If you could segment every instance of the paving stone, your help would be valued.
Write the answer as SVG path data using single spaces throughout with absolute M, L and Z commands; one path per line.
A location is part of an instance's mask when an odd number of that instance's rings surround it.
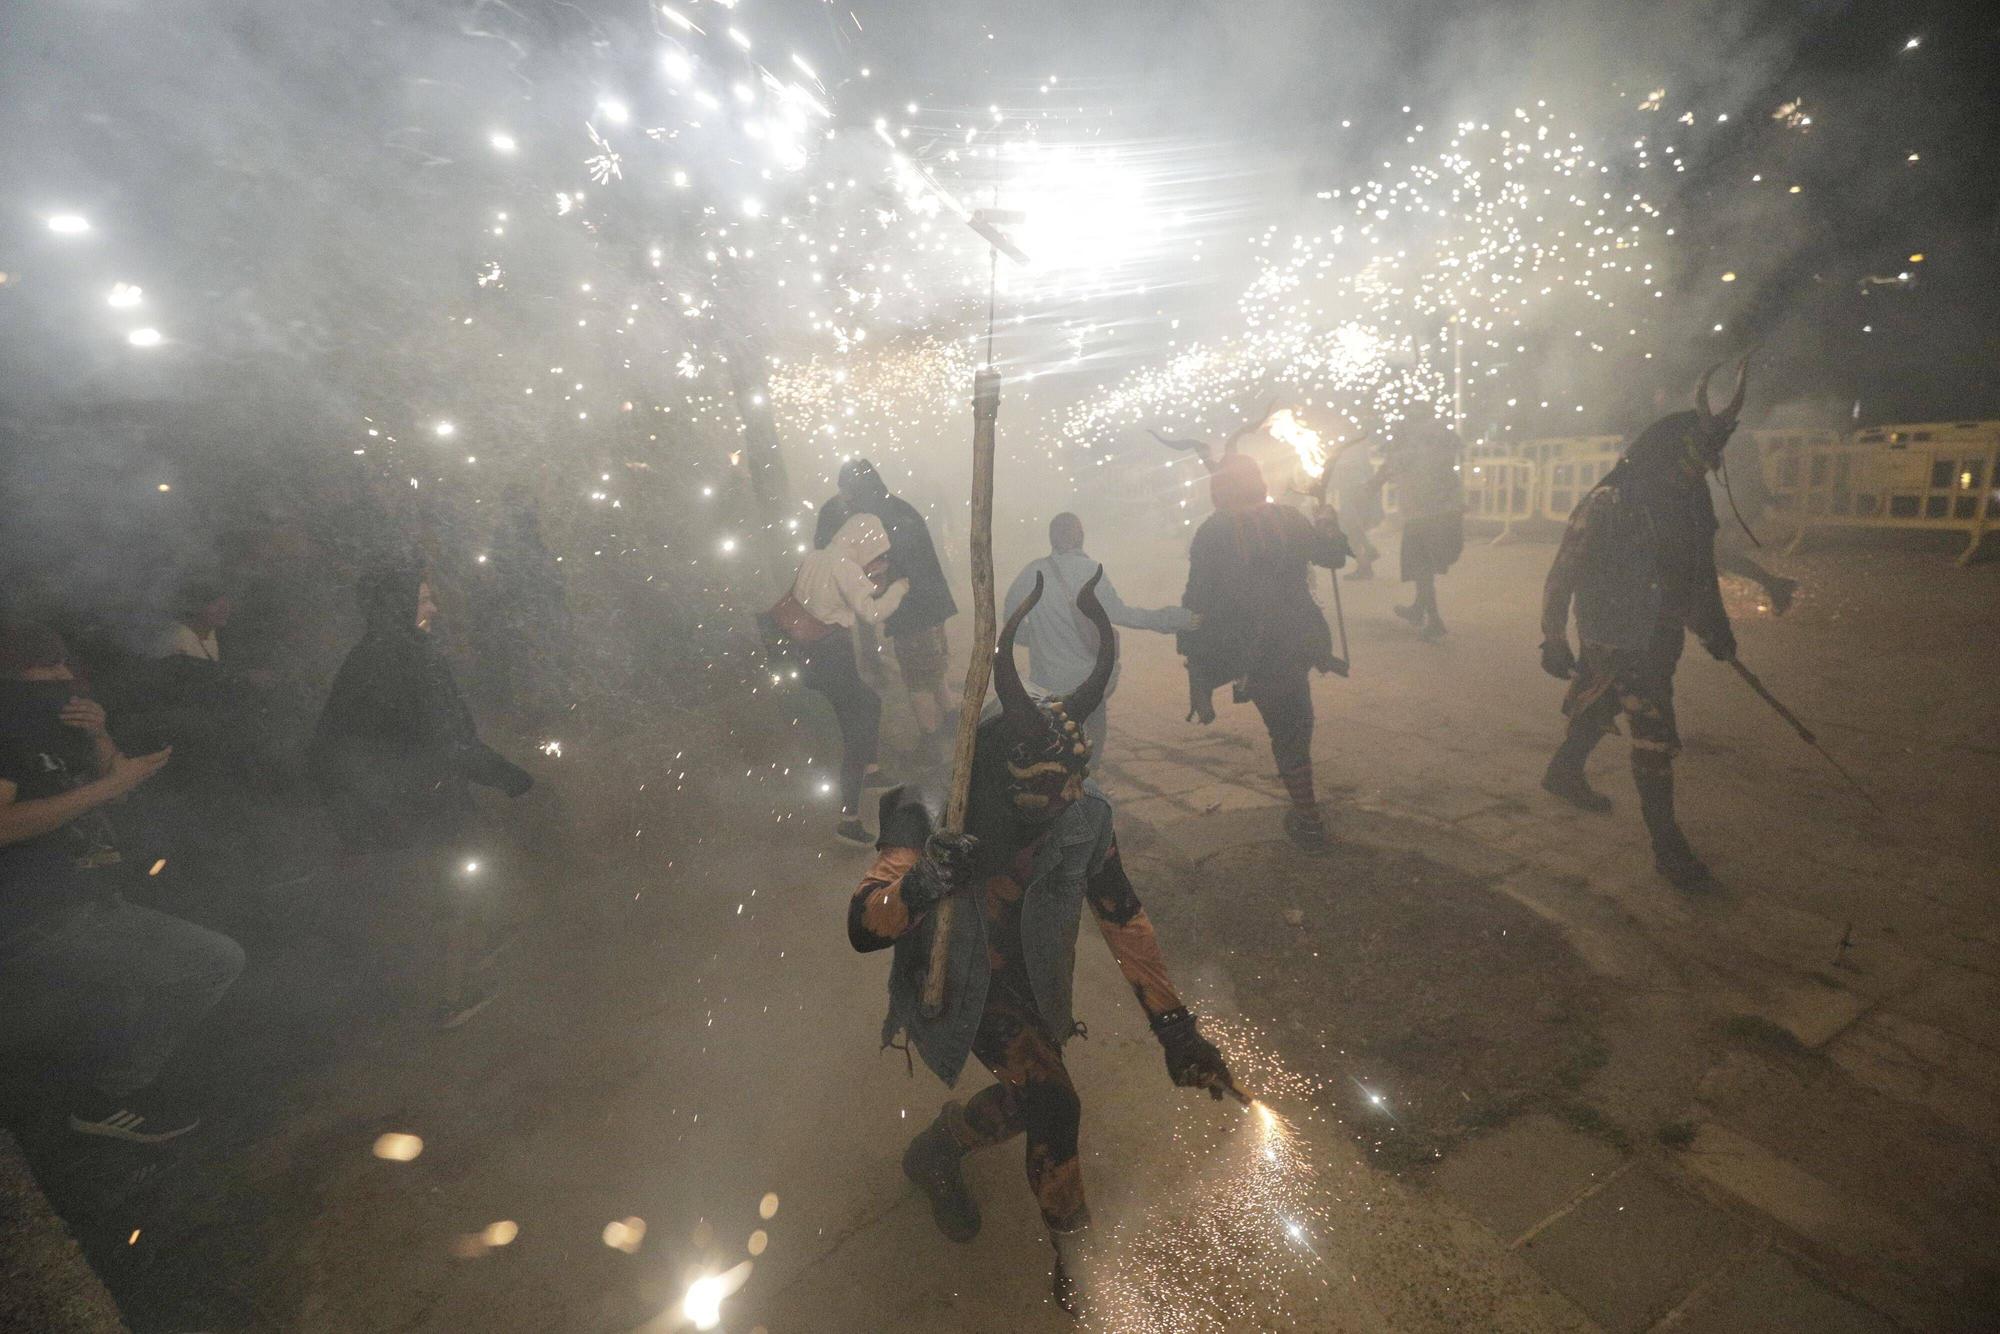
M 1829 1056 L 1859 1081 L 1886 1094 L 1917 1103 L 1975 1135 L 1991 1142 L 2000 1137 L 2000 1077 L 1993 1048 L 1967 1041 L 1950 1032 L 1890 1011 L 1878 1011 L 1845 1031 L 1826 1049 Z
M 1717 1122 L 1705 1121 L 1698 1126 L 1695 1140 L 1683 1159 L 1687 1166 L 1717 1186 L 1810 1241 L 1844 1257 L 1874 1261 L 1895 1258 L 1913 1266 L 1922 1263 L 1926 1249 L 1919 1238 L 1885 1208 L 1847 1194 L 1753 1140 Z
M 1767 1249 L 1749 1264 L 1730 1272 L 1709 1291 L 1702 1294 L 1663 1329 L 1678 1334 L 1829 1334 L 1892 1334 L 1894 1326 L 1883 1318 L 1841 1296 L 1805 1274 L 1783 1256 Z
M 1693 1195 L 1648 1166 L 1626 1172 L 1521 1245 L 1530 1264 L 1557 1289 L 1612 1333 L 1645 1331 L 1730 1258 L 1753 1243 L 1751 1230 L 1727 1212 Z
M 1479 1137 L 1451 1154 L 1437 1169 L 1433 1179 L 1455 1202 L 1509 1244 L 1618 1169 L 1622 1155 L 1601 1140 L 1580 1133 L 1549 1116 L 1533 1115 L 1516 1121 L 1495 1133 Z

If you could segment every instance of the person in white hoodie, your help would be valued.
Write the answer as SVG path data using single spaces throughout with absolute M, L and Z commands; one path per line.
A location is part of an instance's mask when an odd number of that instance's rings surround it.
M 829 629 L 818 637 L 798 644 L 802 683 L 824 695 L 833 706 L 841 734 L 843 750 L 839 781 L 841 818 L 835 834 L 848 841 L 870 846 L 875 840 L 859 820 L 860 800 L 866 774 L 878 754 L 881 697 L 860 678 L 852 633 L 857 619 L 879 626 L 900 606 L 909 590 L 909 579 L 898 579 L 879 589 L 872 572 L 889 552 L 891 542 L 881 521 L 872 514 L 855 514 L 842 525 L 827 546 L 803 558 L 791 590 L 805 611 Z

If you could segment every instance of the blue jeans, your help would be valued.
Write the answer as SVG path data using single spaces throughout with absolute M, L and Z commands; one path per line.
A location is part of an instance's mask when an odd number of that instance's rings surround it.
M 246 958 L 236 941 L 211 930 L 111 895 L 65 909 L 0 945 L 0 1045 L 52 1054 L 65 1074 L 115 1097 L 151 1085 L 179 1043 L 216 1003 L 241 972 Z

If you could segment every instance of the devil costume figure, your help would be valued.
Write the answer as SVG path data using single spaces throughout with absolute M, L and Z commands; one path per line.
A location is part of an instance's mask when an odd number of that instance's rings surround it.
M 1611 802 L 1588 786 L 1582 766 L 1591 750 L 1624 713 L 1630 733 L 1632 770 L 1658 871 L 1677 887 L 1696 887 L 1710 877 L 1675 821 L 1672 759 L 1680 747 L 1673 705 L 1673 676 L 1690 630 L 1717 660 L 1733 660 L 1736 644 L 1720 594 L 1714 550 L 1718 522 L 1706 478 L 1719 464 L 1744 402 L 1746 366 L 1739 366 L 1733 400 L 1719 413 L 1711 411 L 1707 390 L 1713 368 L 1700 379 L 1696 411 L 1671 414 L 1646 429 L 1574 511 L 1545 584 L 1541 654 L 1545 672 L 1572 681 L 1563 708 L 1570 721 L 1566 738 L 1547 766 L 1544 789 L 1588 811 L 1608 811 Z M 1581 645 L 1580 659 L 1569 648 L 1567 626 L 1573 602 Z
M 1098 628 L 1099 648 L 1095 669 L 1065 698 L 1034 699 L 1022 684 L 1012 655 L 1015 632 L 1043 593 L 1040 579 L 999 635 L 993 674 L 1000 710 L 981 723 L 963 834 L 933 833 L 936 812 L 911 788 L 896 789 L 882 798 L 879 853 L 851 899 L 847 921 L 851 943 L 862 952 L 894 947 L 884 1044 L 900 1035 L 948 1086 L 955 1084 L 970 1054 L 990 1069 L 997 1082 L 962 1102 L 950 1101 L 904 1153 L 904 1172 L 928 1195 L 936 1224 L 952 1241 L 969 1242 L 980 1229 L 980 1214 L 960 1171 L 963 1154 L 1025 1134 L 1027 1176 L 1056 1250 L 1055 1297 L 1067 1312 L 1079 1312 L 1088 1220 L 1078 1157 L 1080 1101 L 1063 1062 L 1062 1045 L 1081 1028 L 1070 1013 L 1076 934 L 1086 904 L 1164 1048 L 1168 1074 L 1176 1085 L 1234 1092 L 1229 1070 L 1173 988 L 1151 925 L 1122 867 L 1108 800 L 1086 778 L 1091 750 L 1080 725 L 1099 705 L 1115 665 L 1116 634 L 1094 591 L 1102 570 L 1084 585 L 1075 605 Z M 949 934 L 944 1011 L 927 1019 L 920 1000 L 935 933 L 934 905 L 952 893 L 960 897 Z
M 1206 724 L 1215 718 L 1211 695 L 1218 686 L 1233 683 L 1235 701 L 1254 703 L 1266 726 L 1279 776 L 1292 803 L 1284 821 L 1285 832 L 1303 851 L 1324 852 L 1329 841 L 1316 797 L 1310 746 L 1314 724 L 1309 672 L 1334 670 L 1330 630 L 1310 588 L 1310 564 L 1338 571 L 1350 553 L 1347 540 L 1328 511 L 1314 521 L 1295 508 L 1270 503 L 1261 469 L 1250 456 L 1226 452 L 1211 468 L 1211 494 L 1216 512 L 1198 528 L 1190 548 L 1190 569 L 1183 604 L 1202 618 L 1199 628 L 1179 636 L 1190 679 L 1190 718 Z

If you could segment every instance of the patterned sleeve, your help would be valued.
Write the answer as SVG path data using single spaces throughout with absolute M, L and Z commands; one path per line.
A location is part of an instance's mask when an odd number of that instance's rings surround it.
M 901 895 L 902 876 L 919 860 L 920 852 L 916 847 L 883 847 L 850 900 L 848 919 L 850 942 L 857 951 L 870 952 L 888 947 L 910 930 L 914 922 Z
M 1603 522 L 1606 492 L 1593 490 L 1580 502 L 1572 513 L 1545 583 L 1541 628 L 1544 642 L 1566 641 L 1571 604 L 1580 582 L 1582 570 L 1594 532 Z
M 1100 929 L 1120 969 L 1150 1020 L 1183 1005 L 1170 979 L 1154 929 L 1123 868 L 1114 837 L 1087 885 L 1087 897 Z

